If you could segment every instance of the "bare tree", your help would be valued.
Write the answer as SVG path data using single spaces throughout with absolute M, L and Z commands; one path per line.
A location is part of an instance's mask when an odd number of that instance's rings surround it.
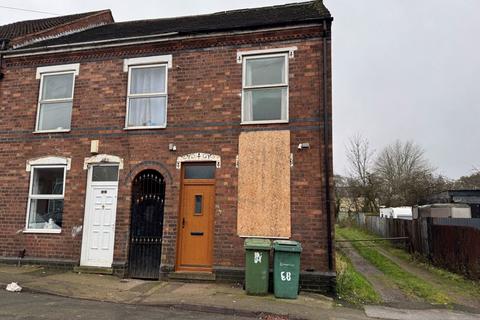
M 382 205 L 390 206 L 415 205 L 425 200 L 432 192 L 432 187 L 435 182 L 434 169 L 425 157 L 424 150 L 412 141 L 402 142 L 397 140 L 396 142 L 384 148 L 376 160 L 375 169 L 381 184 L 381 194 Z
M 373 172 L 373 163 L 374 152 L 370 147 L 369 141 L 360 134 L 357 134 L 351 137 L 346 147 L 346 155 L 349 165 L 349 175 L 347 182 L 351 202 L 355 205 L 355 211 L 372 212 L 377 212 L 378 208 L 376 200 L 376 196 L 377 190 L 375 180 L 375 176 Z
M 349 175 L 343 182 L 347 191 L 349 200 L 355 212 L 378 212 L 379 204 L 387 206 L 408 206 L 427 203 L 431 195 L 454 187 L 452 181 L 440 175 L 435 174 L 435 170 L 426 158 L 424 150 L 418 145 L 411 141 L 403 142 L 397 140 L 383 149 L 376 159 L 367 139 L 358 134 L 350 139 L 346 147 L 346 154 L 349 165 Z M 470 185 L 474 187 L 479 179 L 480 173 L 467 177 L 463 177 L 455 185 Z
M 348 143 L 346 147 L 346 154 L 349 165 L 349 173 L 351 177 L 360 181 L 364 185 L 368 183 L 368 176 L 371 171 L 373 163 L 373 158 L 374 152 L 370 148 L 369 141 L 360 134 L 357 134 L 350 138 Z

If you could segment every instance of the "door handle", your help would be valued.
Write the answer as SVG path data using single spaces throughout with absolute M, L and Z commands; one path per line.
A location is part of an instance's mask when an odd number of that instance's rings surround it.
M 182 218 L 182 228 L 186 227 L 185 226 L 185 218 Z

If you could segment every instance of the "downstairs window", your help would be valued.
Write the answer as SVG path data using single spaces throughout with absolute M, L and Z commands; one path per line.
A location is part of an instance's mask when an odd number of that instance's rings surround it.
M 49 166 L 32 166 L 31 171 L 27 216 L 27 220 L 26 231 L 53 233 L 57 233 L 61 231 L 63 216 L 65 176 L 66 174 L 66 166 L 60 165 L 53 165 Z

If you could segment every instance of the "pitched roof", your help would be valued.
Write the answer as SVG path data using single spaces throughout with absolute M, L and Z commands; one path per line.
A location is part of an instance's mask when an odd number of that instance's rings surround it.
M 83 18 L 102 12 L 107 10 L 102 10 L 100 11 L 96 11 L 77 14 L 61 16 L 49 18 L 32 20 L 22 21 L 0 26 L 0 39 L 12 39 L 35 33 L 59 26 Z
M 157 19 L 132 21 L 108 24 L 73 34 L 36 43 L 27 47 L 31 48 L 58 45 L 72 44 L 93 41 L 111 40 L 169 33 L 184 34 L 193 34 L 223 31 L 292 25 L 311 22 L 316 22 L 327 19 L 331 19 L 330 13 L 321 0 L 306 2 L 266 7 L 226 11 L 210 14 Z

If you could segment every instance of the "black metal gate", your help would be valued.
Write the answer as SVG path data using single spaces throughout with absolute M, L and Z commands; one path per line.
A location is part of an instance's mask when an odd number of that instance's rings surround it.
M 128 264 L 129 276 L 133 278 L 150 279 L 158 279 L 160 270 L 162 238 L 163 232 L 164 203 L 165 195 L 165 184 L 164 179 L 161 174 L 153 170 L 145 170 L 138 174 L 133 182 L 132 189 L 132 203 L 129 260 Z

